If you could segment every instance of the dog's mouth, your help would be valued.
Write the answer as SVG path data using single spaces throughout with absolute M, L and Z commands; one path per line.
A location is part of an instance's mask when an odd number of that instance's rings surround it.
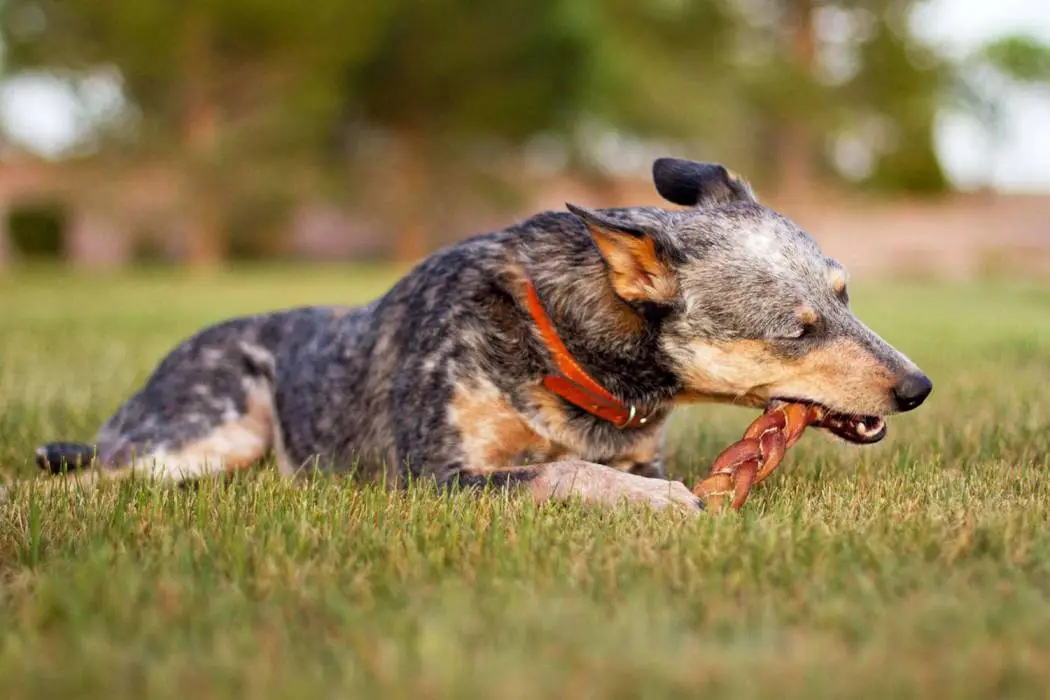
M 813 406 L 817 409 L 820 417 L 810 425 L 814 427 L 822 428 L 851 443 L 864 445 L 877 443 L 887 435 L 887 423 L 883 417 L 868 415 L 846 414 L 833 411 L 822 405 L 813 402 L 782 398 L 778 398 L 771 403 L 801 403 Z

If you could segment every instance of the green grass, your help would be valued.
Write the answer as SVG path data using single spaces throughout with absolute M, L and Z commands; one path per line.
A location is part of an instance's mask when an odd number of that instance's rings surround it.
M 1015 284 L 968 285 L 871 284 L 854 289 L 855 306 L 872 327 L 930 371 L 937 389 L 921 411 L 892 419 L 889 438 L 873 448 L 848 447 L 809 433 L 774 477 L 757 489 L 743 514 L 683 521 L 642 511 L 598 512 L 571 506 L 532 506 L 494 495 L 480 499 L 421 488 L 394 495 L 329 479 L 293 487 L 263 471 L 192 492 L 121 484 L 94 493 L 44 494 L 24 481 L 0 509 L 0 691 L 4 698 L 465 697 L 937 697 L 1044 696 L 1050 679 L 1050 288 Z M 171 271 L 93 278 L 41 270 L 0 279 L 0 472 L 6 481 L 35 475 L 28 458 L 38 440 L 88 437 L 173 343 L 208 322 L 233 314 L 310 302 L 362 301 L 380 292 L 393 279 L 388 271 L 333 267 L 305 272 L 254 271 L 203 279 Z M 703 406 L 674 417 L 669 470 L 691 484 L 722 446 L 737 438 L 754 412 Z

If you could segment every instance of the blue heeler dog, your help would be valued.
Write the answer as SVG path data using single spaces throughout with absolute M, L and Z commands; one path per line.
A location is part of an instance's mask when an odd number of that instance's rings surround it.
M 514 489 L 538 501 L 574 497 L 605 506 L 633 502 L 694 513 L 704 506 L 682 483 L 666 480 L 659 455 L 667 415 L 681 402 L 710 401 L 757 408 L 784 399 L 821 405 L 840 417 L 838 436 L 859 443 L 876 441 L 885 433 L 884 415 L 918 408 L 933 389 L 930 380 L 907 358 L 878 337 L 850 312 L 845 271 L 793 222 L 757 202 L 749 185 L 719 165 L 664 158 L 652 166 L 658 193 L 683 210 L 642 207 L 543 213 L 506 229 L 464 240 L 427 258 L 379 299 L 361 308 L 308 307 L 234 319 L 205 329 L 173 349 L 135 395 L 100 429 L 92 446 L 56 442 L 37 451 L 39 466 L 57 471 L 81 465 L 68 476 L 86 483 L 138 474 L 175 483 L 244 468 L 273 453 L 281 472 L 290 475 L 313 469 L 354 470 L 401 484 L 409 475 L 461 486 L 495 485 Z

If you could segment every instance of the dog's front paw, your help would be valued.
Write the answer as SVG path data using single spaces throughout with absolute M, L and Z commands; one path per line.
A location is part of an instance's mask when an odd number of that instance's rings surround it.
M 703 501 L 695 495 L 681 482 L 643 477 L 648 484 L 631 484 L 624 497 L 629 503 L 645 504 L 656 510 L 664 510 L 670 508 L 683 513 L 694 514 L 701 512 L 704 508 Z
M 655 510 L 671 510 L 690 515 L 699 514 L 703 509 L 703 502 L 681 482 L 643 477 L 589 462 L 571 461 L 544 465 L 531 487 L 535 500 L 564 500 L 576 496 L 586 503 L 592 503 L 608 507 L 618 507 L 625 503 L 633 505 L 644 505 Z

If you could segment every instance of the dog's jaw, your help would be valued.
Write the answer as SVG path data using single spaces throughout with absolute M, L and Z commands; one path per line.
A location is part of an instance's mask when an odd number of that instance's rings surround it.
M 770 406 L 787 403 L 801 403 L 816 406 L 822 414 L 821 418 L 812 425 L 822 428 L 851 443 L 864 445 L 877 443 L 886 436 L 888 428 L 885 418 L 880 416 L 845 413 L 836 412 L 818 403 L 785 398 L 778 398 L 770 402 Z

